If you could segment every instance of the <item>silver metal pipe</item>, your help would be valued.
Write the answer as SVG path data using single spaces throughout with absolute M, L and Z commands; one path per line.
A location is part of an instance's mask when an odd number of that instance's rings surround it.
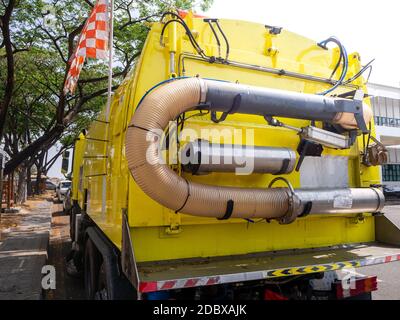
M 204 102 L 210 111 L 223 112 L 225 115 L 230 114 L 238 113 L 258 115 L 266 117 L 271 117 L 276 116 L 297 119 L 323 121 L 339 125 L 346 129 L 358 129 L 360 124 L 356 119 L 356 114 L 363 118 L 365 125 L 369 123 L 372 117 L 372 111 L 370 107 L 361 101 L 341 98 L 335 98 L 319 95 L 259 87 L 242 85 L 234 83 L 211 80 L 202 80 L 205 86 L 206 98 Z
M 263 173 L 278 174 L 286 174 L 291 173 L 294 169 L 296 161 L 296 154 L 292 149 L 281 147 L 268 147 L 210 143 L 209 141 L 200 139 L 193 142 L 187 143 L 181 152 L 181 162 L 185 171 L 195 174 L 201 174 L 213 172 L 235 172 L 239 174 Z
M 295 192 L 296 196 L 300 199 L 303 210 L 307 208 L 307 204 L 312 203 L 309 214 L 347 214 L 367 212 L 378 212 L 383 209 L 385 200 L 383 193 L 379 189 L 373 188 L 346 188 L 342 189 L 296 189 Z
M 253 114 L 265 116 L 276 116 L 300 119 L 313 120 L 333 121 L 338 113 L 338 109 L 351 108 L 354 106 L 354 101 L 346 99 L 336 99 L 319 95 L 299 93 L 275 89 L 241 85 L 233 83 L 205 80 L 207 87 L 207 98 L 206 102 L 210 104 L 210 110 L 215 111 L 238 113 Z M 235 98 L 239 95 L 242 97 L 239 105 L 235 107 Z
M 169 66 L 170 74 L 175 74 L 175 52 L 170 52 L 170 57 Z
M 285 77 L 290 77 L 305 80 L 323 83 L 334 85 L 337 83 L 337 80 L 315 76 L 307 74 L 304 74 L 287 70 L 273 68 L 251 64 L 236 61 L 228 60 L 222 62 L 217 60 L 212 64 L 216 64 L 232 66 L 239 68 L 258 71 L 268 73 Z M 206 59 L 201 57 L 190 53 L 182 53 L 179 58 L 179 65 L 182 64 L 182 75 L 185 76 L 185 70 L 184 61 L 185 59 L 201 61 L 208 63 L 210 62 Z M 352 84 L 344 84 L 341 86 L 359 90 L 359 86 Z M 178 71 L 181 72 L 181 70 Z

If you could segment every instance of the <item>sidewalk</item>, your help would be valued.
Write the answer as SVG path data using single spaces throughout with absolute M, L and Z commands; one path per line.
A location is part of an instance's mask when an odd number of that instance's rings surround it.
M 5 300 L 35 300 L 42 299 L 42 291 L 41 282 L 42 276 L 41 272 L 43 265 L 46 265 L 49 240 L 49 236 L 51 225 L 51 203 L 44 198 L 28 201 L 26 206 L 22 207 L 21 211 L 17 213 L 2 213 L 0 221 L 0 299 Z

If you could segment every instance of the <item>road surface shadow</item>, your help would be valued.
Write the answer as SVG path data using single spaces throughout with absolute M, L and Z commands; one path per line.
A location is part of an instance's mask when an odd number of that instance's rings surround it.
M 75 278 L 68 275 L 66 269 L 66 262 L 65 258 L 71 250 L 71 242 L 69 234 L 69 215 L 64 215 L 61 209 L 62 205 L 54 203 L 52 210 L 52 219 L 50 240 L 49 251 L 48 264 L 54 266 L 56 270 L 56 289 L 46 291 L 45 296 L 45 300 L 81 300 L 85 299 L 84 292 L 83 280 L 79 278 Z

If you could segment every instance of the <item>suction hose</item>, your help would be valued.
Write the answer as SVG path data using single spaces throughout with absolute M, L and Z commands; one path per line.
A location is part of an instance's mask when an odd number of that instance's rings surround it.
M 310 200 L 302 201 L 291 188 L 274 188 L 266 189 L 214 186 L 191 182 L 176 174 L 163 160 L 159 148 L 160 131 L 164 131 L 170 121 L 174 120 L 182 113 L 194 110 L 206 103 L 210 111 L 232 112 L 232 106 L 236 106 L 234 112 L 253 114 L 282 116 L 298 118 L 330 121 L 334 122 L 341 118 L 346 108 L 337 108 L 336 100 L 326 97 L 300 94 L 277 90 L 258 88 L 196 78 L 191 78 L 174 81 L 157 88 L 145 97 L 131 119 L 126 138 L 126 156 L 131 173 L 138 186 L 151 198 L 166 207 L 175 211 L 198 216 L 222 218 L 256 218 L 276 219 L 283 223 L 290 223 L 309 209 Z M 365 189 L 374 204 L 360 212 L 374 212 L 381 210 L 383 194 L 378 190 Z M 346 116 L 346 125 L 355 125 L 354 120 Z M 238 95 L 242 96 L 240 106 L 234 103 Z M 331 201 L 325 207 L 334 208 L 335 203 Z M 344 100 L 338 104 L 346 103 L 345 99 L 337 99 Z

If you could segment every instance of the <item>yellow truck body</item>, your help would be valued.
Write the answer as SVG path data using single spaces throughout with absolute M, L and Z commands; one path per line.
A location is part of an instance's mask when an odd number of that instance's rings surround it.
M 296 92 L 314 94 L 328 89 L 332 84 L 319 81 L 268 72 L 264 68 L 287 71 L 328 80 L 339 58 L 339 49 L 322 49 L 315 41 L 283 29 L 280 33 L 274 34 L 263 24 L 232 20 L 218 20 L 229 41 L 230 47 L 229 60 L 254 67 L 248 68 L 216 62 L 211 63 L 195 58 L 196 54 L 184 29 L 179 24 L 170 24 L 160 44 L 160 35 L 164 23 L 153 23 L 141 55 L 134 68 L 113 95 L 109 117 L 105 109 L 88 129 L 86 136 L 81 136 L 76 145 L 73 172 L 73 198 L 115 246 L 121 250 L 123 214 L 126 213 L 136 263 L 192 258 L 204 258 L 230 256 L 295 249 L 296 250 L 375 242 L 375 216 L 367 213 L 359 215 L 314 215 L 301 218 L 290 224 L 282 225 L 275 221 L 250 221 L 242 219 L 232 219 L 221 221 L 214 218 L 195 217 L 184 213 L 176 213 L 148 197 L 136 184 L 129 171 L 125 154 L 126 131 L 135 109 L 146 92 L 161 82 L 174 77 L 197 77 L 214 79 L 261 87 L 280 89 Z M 211 121 L 209 114 L 189 118 L 185 123 L 185 127 L 197 131 L 205 127 L 213 129 L 254 128 L 255 144 L 259 146 L 286 146 L 296 151 L 300 138 L 290 130 L 269 126 L 262 117 L 242 114 L 229 115 L 224 122 L 217 124 Z M 345 165 L 335 172 L 320 171 L 316 168 L 316 173 L 329 176 L 346 175 L 348 187 L 366 187 L 380 183 L 379 167 L 367 167 L 361 163 L 362 136 L 358 136 L 356 143 L 350 149 L 340 150 L 325 148 L 322 155 L 325 159 L 345 159 Z M 217 173 L 195 176 L 183 172 L 178 168 L 178 172 L 189 180 L 211 185 L 266 188 L 275 176 L 268 174 L 253 174 L 239 177 L 233 173 Z M 225 42 L 219 49 L 212 31 L 207 23 L 189 13 L 185 21 L 208 56 L 225 56 Z M 349 59 L 348 79 L 357 74 L 361 68 L 361 58 L 357 52 L 348 55 Z M 336 95 L 358 89 L 365 91 L 364 78 L 360 77 L 352 83 L 334 90 Z M 295 171 L 286 177 L 295 188 L 303 188 L 301 174 Z M 302 127 L 309 125 L 311 121 L 279 118 L 288 125 Z M 372 136 L 376 130 L 372 121 Z M 365 98 L 363 102 L 370 104 L 369 98 Z
M 177 214 L 153 201 L 138 188 L 130 174 L 125 157 L 125 132 L 136 106 L 147 90 L 170 77 L 169 68 L 169 42 L 164 48 L 160 43 L 161 23 L 153 23 L 141 56 L 136 66 L 114 94 L 112 102 L 109 123 L 105 120 L 105 108 L 98 120 L 91 125 L 85 139 L 85 148 L 76 149 L 76 163 L 81 159 L 80 165 L 74 164 L 74 196 L 83 208 L 83 188 L 88 190 L 88 214 L 117 247 L 121 247 L 122 209 L 127 210 L 137 261 L 149 261 L 196 257 L 208 257 L 299 248 L 323 247 L 333 245 L 374 241 L 374 218 L 367 215 L 358 224 L 354 216 L 307 217 L 289 225 L 281 225 L 276 222 L 253 224 L 241 219 L 227 221 Z M 334 50 L 324 50 L 314 41 L 285 30 L 276 36 L 271 36 L 263 24 L 221 19 L 220 23 L 230 41 L 230 58 L 235 61 L 279 69 L 284 69 L 315 76 L 329 78 L 338 59 L 338 52 Z M 185 75 L 218 79 L 263 87 L 267 87 L 307 93 L 316 93 L 327 89 L 331 85 L 256 71 L 187 59 L 185 63 Z M 189 119 L 185 125 L 195 129 L 205 125 L 220 129 L 224 126 L 239 128 L 254 128 L 256 145 L 267 146 L 286 146 L 297 149 L 298 137 L 288 130 L 280 130 L 267 126 L 265 120 L 259 117 L 239 114 L 230 116 L 223 124 L 215 125 L 208 115 Z M 360 153 L 362 143 L 360 137 L 357 145 L 345 151 L 325 149 L 323 155 L 348 157 L 349 187 L 361 187 L 380 183 L 379 167 L 366 167 L 361 164 Z M 234 174 L 214 173 L 210 175 L 188 178 L 210 184 L 265 188 L 275 176 L 267 174 L 256 174 L 238 177 Z M 198 41 L 209 55 L 218 56 L 218 49 L 211 30 L 201 18 L 187 17 L 188 23 L 198 34 Z M 176 58 L 185 53 L 195 54 L 182 28 L 176 29 Z M 349 78 L 361 70 L 360 56 L 357 52 L 350 55 Z M 294 187 L 301 187 L 299 173 L 295 172 L 287 176 Z M 298 127 L 307 125 L 307 121 L 290 119 L 285 122 Z M 274 57 L 267 56 L 271 45 L 279 51 Z M 360 77 L 354 85 L 367 91 Z M 106 181 L 105 208 L 103 202 L 103 180 Z M 337 93 L 344 93 L 352 88 L 345 87 L 339 89 Z M 181 67 L 177 74 L 184 75 Z M 176 65 L 182 66 L 182 62 L 175 61 Z

